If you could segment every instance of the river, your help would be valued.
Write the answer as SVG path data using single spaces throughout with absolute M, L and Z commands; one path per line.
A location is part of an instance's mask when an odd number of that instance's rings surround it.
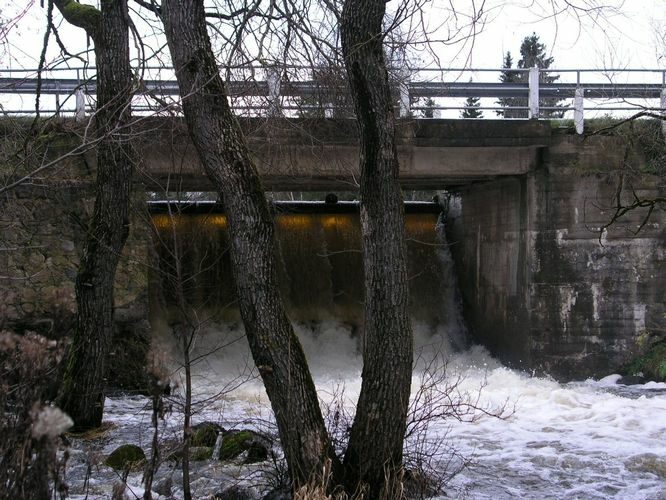
M 441 479 L 465 463 L 465 468 L 448 480 L 440 498 L 498 499 L 502 498 L 545 499 L 579 498 L 666 499 L 666 384 L 651 383 L 629 387 L 616 384 L 618 375 L 566 384 L 505 368 L 479 346 L 453 353 L 445 332 L 415 323 L 416 345 L 420 357 L 414 373 L 413 394 L 421 387 L 425 365 L 433 367 L 429 360 L 439 360 L 437 377 L 445 363 L 446 376 L 431 388 L 436 391 L 457 380 L 454 394 L 493 414 L 504 408 L 502 418 L 478 412 L 459 421 L 453 418 L 429 421 L 427 432 L 408 442 L 407 448 L 413 460 L 415 450 L 444 452 L 431 457 L 432 467 Z M 268 400 L 259 380 L 251 377 L 237 388 L 238 376 L 247 377 L 251 364 L 241 326 L 230 322 L 205 326 L 194 350 L 203 355 L 195 366 L 194 391 L 198 403 L 193 422 L 214 421 L 227 428 L 255 428 L 267 433 L 273 430 Z M 112 482 L 119 480 L 117 474 L 101 464 L 92 468 L 88 482 L 84 483 L 88 463 L 100 463 L 117 445 L 130 442 L 149 450 L 151 438 L 149 401 L 141 396 L 108 397 L 104 419 L 114 427 L 94 441 L 74 440 L 68 468 L 68 481 L 73 498 L 108 498 Z M 357 342 L 348 325 L 333 320 L 296 325 L 322 400 L 341 399 L 349 412 L 360 387 L 361 362 Z M 226 466 L 214 460 L 193 465 L 193 491 L 196 499 L 220 490 L 220 484 L 236 480 L 258 494 L 270 484 L 262 473 L 266 465 Z M 181 417 L 176 398 L 161 430 L 161 440 L 177 439 Z M 162 465 L 157 478 L 173 477 L 173 497 L 179 498 L 179 470 Z M 156 339 L 175 367 L 175 344 L 166 333 Z M 132 473 L 127 481 L 135 495 L 141 495 L 140 473 Z M 172 379 L 177 380 L 180 372 L 173 372 Z

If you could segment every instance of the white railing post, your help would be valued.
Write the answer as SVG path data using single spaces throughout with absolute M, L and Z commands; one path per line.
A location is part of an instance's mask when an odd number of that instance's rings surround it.
M 268 88 L 269 108 L 269 114 L 272 116 L 276 116 L 281 114 L 280 92 L 281 80 L 281 76 L 279 68 L 272 66 L 266 68 L 266 79 Z
M 56 110 L 56 116 L 58 116 L 59 117 L 61 113 L 60 108 L 61 107 L 60 102 L 60 82 L 56 80 L 56 86 L 55 84 L 56 90 L 55 98 Z
M 85 121 L 85 96 L 82 88 L 80 87 L 75 90 L 75 101 L 76 105 L 75 120 L 78 121 Z
M 403 69 L 398 72 L 399 82 L 399 97 L 400 101 L 399 106 L 399 116 L 403 118 L 409 117 L 411 113 L 411 108 L 409 90 L 409 70 Z
M 583 100 L 584 93 L 583 89 L 579 87 L 575 89 L 574 102 L 574 123 L 577 134 L 583 134 L 584 130 L 584 98 Z
M 666 118 L 666 83 L 663 89 L 662 87 L 662 89 L 660 98 L 660 102 L 661 114 L 664 118 Z M 662 133 L 665 139 L 666 137 L 666 119 L 663 119 L 662 122 Z M 666 72 L 664 74 L 666 77 Z
M 529 97 L 528 102 L 529 110 L 528 117 L 531 119 L 539 119 L 539 68 L 535 66 L 535 67 L 529 69 L 529 74 L 528 78 L 529 86 Z

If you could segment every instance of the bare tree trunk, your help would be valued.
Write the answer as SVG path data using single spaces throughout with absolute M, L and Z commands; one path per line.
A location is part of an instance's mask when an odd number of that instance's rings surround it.
M 243 136 L 229 106 L 226 89 L 218 70 L 207 32 L 203 0 L 162 0 L 162 15 L 166 34 L 183 99 L 183 108 L 190 133 L 206 172 L 224 201 L 230 228 L 232 262 L 239 304 L 253 358 L 261 375 L 275 414 L 282 445 L 294 484 L 299 485 L 320 474 L 328 458 L 338 464 L 324 424 L 315 389 L 302 348 L 285 313 L 277 282 L 274 249 L 274 227 L 256 169 L 250 158 Z
M 385 11 L 385 0 L 347 0 L 344 5 L 341 21 L 342 48 L 355 108 L 360 134 L 360 189 L 366 300 L 363 357 L 362 386 L 344 462 L 348 491 L 361 486 L 367 489 L 368 498 L 377 498 L 398 479 L 400 475 L 413 360 L 412 334 L 408 310 L 409 299 L 406 267 L 402 194 L 398 181 L 399 168 L 395 140 L 395 127 L 383 46 L 382 22 Z
M 129 211 L 130 191 L 134 160 L 129 140 L 130 105 L 132 85 L 132 74 L 129 58 L 127 1 L 102 0 L 100 11 L 91 6 L 79 4 L 71 0 L 55 0 L 55 4 L 70 23 L 84 28 L 94 42 L 97 68 L 97 92 L 96 131 L 100 141 L 97 150 L 97 171 L 95 204 L 75 285 L 77 304 L 77 323 L 73 343 L 69 354 L 59 397 L 60 406 L 74 419 L 76 429 L 85 429 L 100 426 L 102 418 L 107 360 L 112 338 L 114 306 L 113 288 L 116 268 L 129 231 Z

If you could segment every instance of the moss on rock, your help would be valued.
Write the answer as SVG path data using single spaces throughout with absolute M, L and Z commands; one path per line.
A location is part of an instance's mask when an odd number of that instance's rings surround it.
M 214 447 L 219 433 L 224 433 L 224 429 L 220 426 L 212 422 L 203 422 L 192 427 L 192 433 L 191 444 L 195 447 Z
M 246 451 L 247 453 L 244 463 L 249 464 L 262 461 L 268 459 L 268 447 L 264 444 L 259 436 L 250 430 L 243 430 L 227 434 L 223 439 L 220 451 L 219 460 L 230 460 L 236 458 Z
M 126 444 L 119 447 L 110 454 L 105 461 L 104 464 L 116 470 L 124 470 L 128 468 L 133 469 L 141 467 L 146 459 L 144 451 L 138 446 L 130 444 Z
M 238 431 L 225 436 L 222 442 L 219 456 L 220 460 L 229 460 L 235 458 L 245 451 L 248 447 L 253 438 L 253 434 L 249 431 Z
M 206 446 L 201 446 L 199 447 L 194 447 L 190 448 L 190 461 L 203 461 L 212 459 L 213 448 Z
M 642 373 L 645 380 L 666 381 L 666 339 L 655 343 L 641 356 L 637 358 L 627 365 L 623 371 L 629 375 L 635 375 Z

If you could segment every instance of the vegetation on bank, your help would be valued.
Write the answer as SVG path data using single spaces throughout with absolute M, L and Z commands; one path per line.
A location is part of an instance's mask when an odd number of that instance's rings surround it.
M 662 177 L 666 177 L 666 140 L 663 134 L 662 127 L 663 121 L 655 119 L 645 119 L 627 120 L 607 116 L 605 117 L 585 120 L 585 133 L 582 140 L 598 135 L 618 137 L 625 140 L 626 144 L 642 155 L 644 161 L 635 166 L 635 173 L 655 175 Z M 556 130 L 571 134 L 576 134 L 573 120 L 550 120 L 551 127 Z
M 646 380 L 666 382 L 666 339 L 663 339 L 650 346 L 646 352 L 625 366 L 623 372 L 628 375 L 634 376 L 639 375 Z

